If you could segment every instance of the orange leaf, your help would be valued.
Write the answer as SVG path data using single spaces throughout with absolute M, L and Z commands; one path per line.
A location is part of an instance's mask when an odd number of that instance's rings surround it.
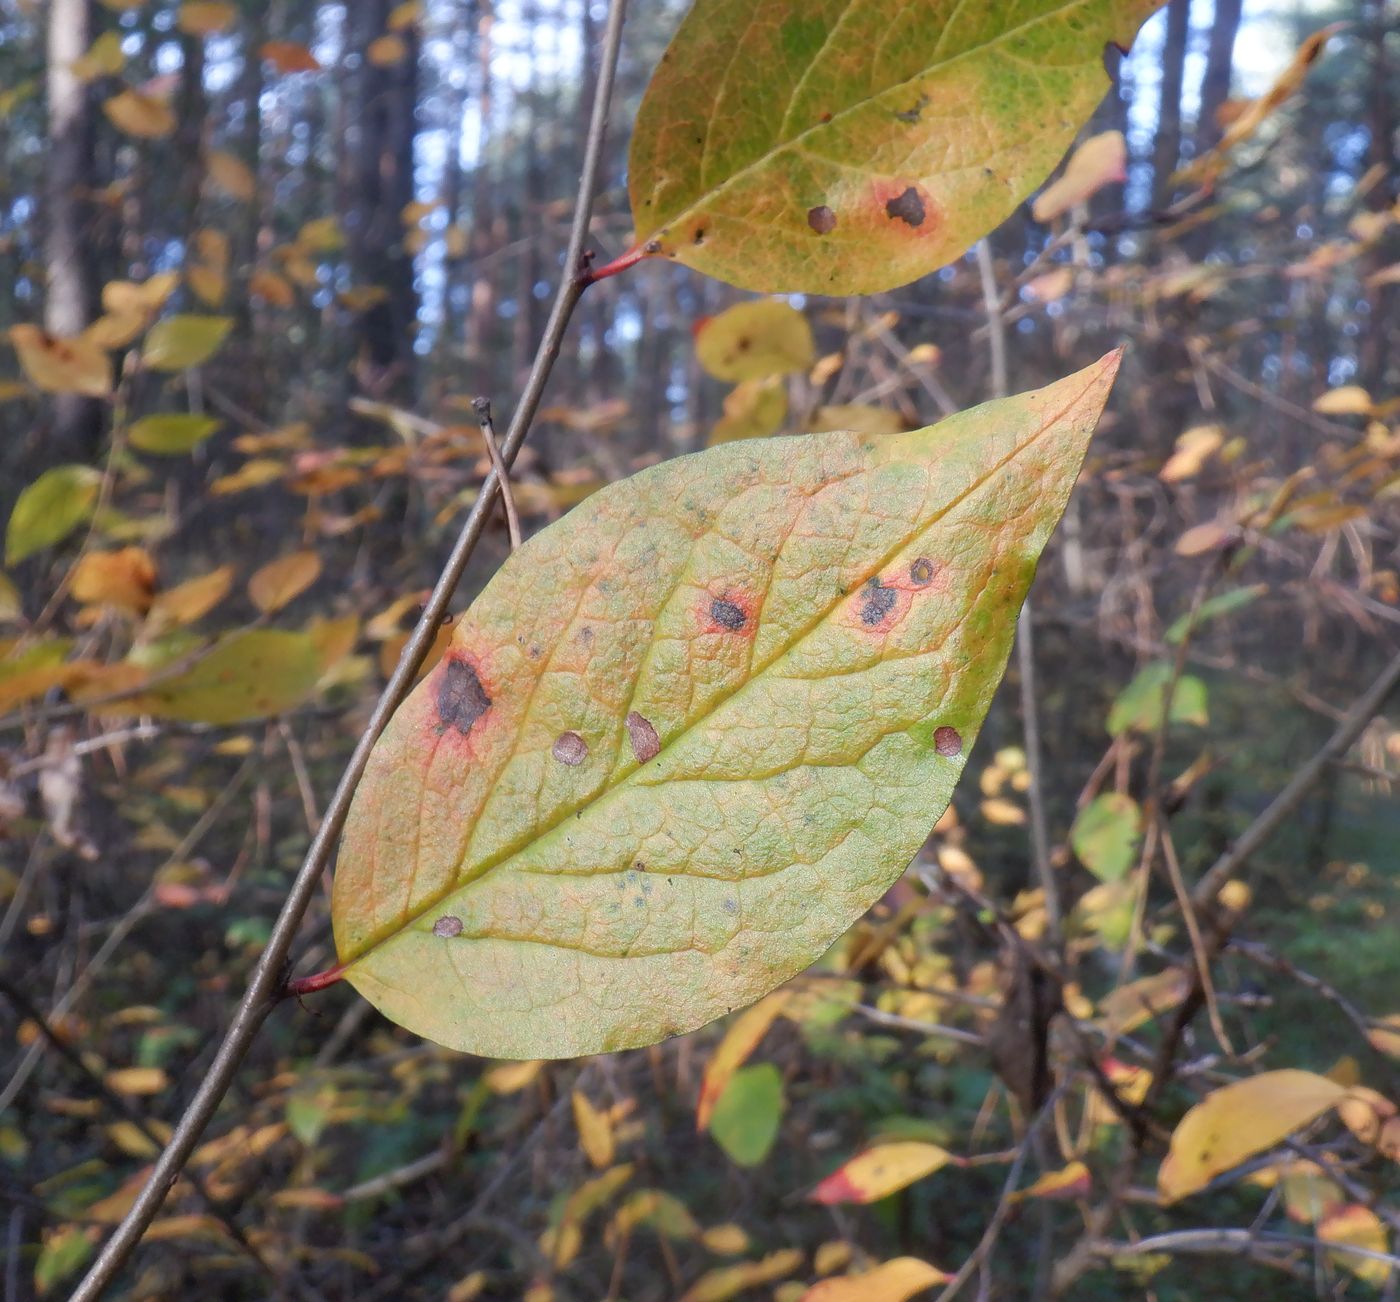
M 272 613 L 283 608 L 308 588 L 320 574 L 322 566 L 319 555 L 313 551 L 301 551 L 280 558 L 262 567 L 249 579 L 248 592 L 255 605 L 264 613 Z

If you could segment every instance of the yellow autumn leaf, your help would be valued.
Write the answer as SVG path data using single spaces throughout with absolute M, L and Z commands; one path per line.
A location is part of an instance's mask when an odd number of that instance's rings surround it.
M 1072 153 L 1061 176 L 1041 191 L 1032 205 L 1032 217 L 1039 222 L 1047 222 L 1061 215 L 1076 205 L 1084 203 L 1105 185 L 1126 180 L 1126 143 L 1122 132 L 1112 130 L 1089 137 Z
M 168 1087 L 169 1079 L 164 1070 L 154 1067 L 132 1067 L 114 1070 L 107 1073 L 104 1078 L 106 1086 L 117 1094 L 145 1096 L 159 1093 Z
M 708 1251 L 721 1256 L 735 1256 L 747 1251 L 750 1244 L 749 1234 L 740 1226 L 733 1223 L 723 1223 L 705 1230 L 701 1236 L 701 1242 Z
M 870 1271 L 819 1281 L 802 1295 L 801 1302 L 903 1302 L 930 1287 L 949 1282 L 954 1276 L 918 1258 L 900 1257 L 888 1261 Z
M 711 1270 L 702 1275 L 682 1297 L 679 1302 L 726 1302 L 746 1291 L 783 1278 L 795 1272 L 803 1264 L 804 1254 L 798 1249 L 785 1249 L 771 1253 L 759 1261 L 740 1263 Z
M 184 625 L 195 622 L 224 599 L 232 587 L 234 571 L 232 566 L 225 565 L 206 574 L 186 581 L 157 595 L 151 605 L 148 617 L 153 624 L 161 626 Z
M 1051 1199 L 1076 1199 L 1086 1197 L 1091 1189 L 1091 1176 L 1087 1167 L 1082 1161 L 1074 1160 L 1061 1169 L 1044 1173 L 1028 1187 L 1013 1193 L 1010 1197 L 1012 1203 L 1032 1198 Z
M 1169 1153 L 1158 1172 L 1158 1190 L 1164 1202 L 1171 1203 L 1205 1187 L 1219 1175 L 1275 1145 L 1341 1102 L 1348 1095 L 1346 1088 L 1318 1074 L 1296 1069 L 1283 1069 L 1260 1074 L 1217 1089 L 1187 1112 L 1172 1135 Z
M 321 571 L 322 565 L 319 555 L 313 551 L 301 551 L 277 559 L 262 567 L 251 576 L 248 585 L 249 596 L 261 612 L 270 613 L 282 609 L 314 583 Z
M 80 394 L 91 397 L 107 397 L 111 386 L 111 364 L 103 348 L 85 336 L 63 338 L 51 335 L 34 325 L 20 324 L 10 327 L 9 336 L 26 377 L 38 388 L 47 392 Z
M 1312 404 L 1313 410 L 1319 414 L 1332 415 L 1370 415 L 1374 406 L 1371 396 L 1365 388 L 1357 385 L 1345 385 L 1330 390 L 1320 395 Z
M 207 155 L 206 166 L 209 179 L 230 198 L 242 202 L 250 201 L 256 196 L 256 178 L 251 169 L 238 157 L 226 151 L 216 150 Z
M 600 1169 L 608 1167 L 614 1159 L 616 1146 L 611 1124 L 605 1114 L 599 1111 L 582 1091 L 575 1089 L 571 1097 L 573 1113 L 581 1144 L 585 1153 L 594 1167 Z
M 370 43 L 366 51 L 366 58 L 371 64 L 381 67 L 391 66 L 400 62 L 406 57 L 408 49 L 404 40 L 397 35 L 389 34 L 380 37 Z
M 319 71 L 321 66 L 309 48 L 304 45 L 285 41 L 268 41 L 260 47 L 258 53 L 262 59 L 272 64 L 277 72 L 284 74 Z
M 917 1141 L 900 1141 L 873 1146 L 850 1159 L 818 1184 L 812 1194 L 813 1201 L 826 1204 L 867 1203 L 877 1201 L 957 1161 L 953 1154 L 934 1144 Z
M 805 316 L 782 299 L 759 299 L 741 302 L 700 323 L 695 336 L 696 358 L 703 370 L 714 377 L 732 383 L 776 377 L 807 370 L 816 359 L 812 331 Z
M 526 1088 L 535 1080 L 545 1065 L 542 1060 L 503 1063 L 486 1071 L 483 1079 L 488 1088 L 495 1094 L 505 1095 L 517 1092 Z
M 237 10 L 235 6 L 222 0 L 187 0 L 180 7 L 177 16 L 177 25 L 180 31 L 188 35 L 202 37 L 225 31 L 237 20 Z
M 1359 1248 L 1369 1253 L 1389 1254 L 1389 1235 L 1384 1224 L 1372 1210 L 1359 1204 L 1352 1204 L 1338 1210 L 1319 1222 L 1316 1228 L 1317 1237 L 1324 1242 Z M 1385 1286 L 1393 1268 L 1389 1262 L 1357 1253 L 1333 1250 L 1328 1255 L 1333 1263 L 1377 1288 Z
M 126 134 L 141 139 L 157 139 L 170 135 L 177 126 L 176 115 L 165 101 L 134 89 L 129 88 L 104 101 L 102 107 L 105 114 L 115 126 Z
M 716 1104 L 734 1073 L 749 1057 L 787 1004 L 790 992 L 779 990 L 762 999 L 735 1019 L 711 1057 L 705 1069 L 696 1116 L 697 1132 L 704 1132 L 709 1126 Z
M 91 551 L 82 556 L 74 570 L 71 587 L 72 594 L 79 602 L 109 606 L 134 614 L 144 613 L 152 603 L 156 574 L 155 562 L 144 548 L 132 546 L 112 551 Z
M 1220 425 L 1212 424 L 1190 428 L 1177 438 L 1174 452 L 1164 464 L 1159 472 L 1159 478 L 1165 482 L 1176 483 L 1193 477 L 1200 473 L 1208 459 L 1221 448 L 1224 442 L 1225 431 Z

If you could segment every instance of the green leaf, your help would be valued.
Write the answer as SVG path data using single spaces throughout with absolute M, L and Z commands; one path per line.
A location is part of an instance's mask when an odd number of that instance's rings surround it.
M 777 1135 L 785 1105 L 781 1073 L 773 1063 L 761 1063 L 739 1069 L 731 1078 L 715 1106 L 710 1125 L 710 1133 L 732 1161 L 741 1166 L 750 1167 L 759 1165 L 767 1156 Z
M 1004 220 L 1049 175 L 1110 86 L 1102 58 L 1107 43 L 1126 48 L 1161 0 L 1028 0 L 1017 4 L 892 5 L 881 0 L 696 0 L 654 75 L 639 112 L 630 154 L 629 182 L 638 253 L 667 257 L 742 287 L 766 292 L 871 293 L 903 285 L 951 261 Z
M 765 299 L 739 303 L 701 323 L 695 341 L 697 359 L 702 369 L 716 378 L 734 383 L 783 376 L 808 369 L 815 359 L 813 336 L 805 316 L 781 300 Z
M 1040 551 L 1062 511 L 1120 360 L 1116 354 L 1046 389 L 963 412 L 935 427 L 877 439 L 843 432 L 731 443 L 664 464 L 607 487 L 515 551 L 457 624 L 445 656 L 400 708 L 374 750 L 345 828 L 332 900 L 338 951 L 347 979 L 391 1019 L 451 1047 L 499 1058 L 568 1057 L 645 1044 L 693 1029 L 757 998 L 813 962 L 899 877 L 946 806 L 1004 667 L 1016 619 Z
M 143 361 L 148 368 L 159 371 L 176 372 L 200 365 L 209 359 L 220 347 L 233 325 L 231 317 L 190 314 L 177 314 L 159 321 L 148 333 L 143 352 Z
M 1107 723 L 1108 734 L 1116 737 L 1130 730 L 1152 732 L 1162 726 L 1166 689 L 1171 680 L 1173 666 L 1167 661 L 1158 661 L 1144 667 L 1120 694 L 1111 707 Z M 1177 681 L 1173 694 L 1168 722 L 1203 726 L 1208 723 L 1207 688 L 1198 677 L 1183 673 Z
M 1257 584 L 1224 592 L 1202 602 L 1196 613 L 1194 624 L 1197 629 L 1210 620 L 1249 605 L 1268 591 L 1267 584 Z M 1192 624 L 1189 610 L 1172 623 L 1165 635 L 1165 641 L 1170 645 L 1179 645 L 1185 638 Z
M 56 544 L 91 517 L 99 492 L 101 476 L 94 468 L 74 464 L 55 467 L 43 473 L 20 494 L 8 523 L 6 535 L 6 565 L 17 564 L 42 548 Z
M 1126 794 L 1112 792 L 1099 795 L 1078 813 L 1071 830 L 1071 846 L 1085 867 L 1102 881 L 1115 881 L 1123 877 L 1136 861 L 1142 835 L 1142 814 L 1137 802 Z
M 129 430 L 129 442 L 139 450 L 156 455 L 178 455 L 187 453 L 214 433 L 222 423 L 215 418 L 190 413 L 177 413 L 151 416 L 137 421 Z
M 95 1248 L 94 1235 L 80 1225 L 65 1225 L 56 1229 L 45 1238 L 34 1265 L 34 1287 L 37 1295 L 43 1297 L 78 1271 L 91 1257 Z
M 279 630 L 252 630 L 229 634 L 184 672 L 117 703 L 103 707 L 104 712 L 147 714 L 160 718 L 225 725 L 286 713 L 311 696 L 324 668 L 316 640 L 306 634 Z

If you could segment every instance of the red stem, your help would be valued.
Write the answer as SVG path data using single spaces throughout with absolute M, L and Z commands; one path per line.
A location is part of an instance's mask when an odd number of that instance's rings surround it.
M 324 989 L 337 983 L 344 977 L 344 965 L 338 964 L 326 970 L 290 980 L 285 984 L 285 996 L 298 998 Z
M 589 284 L 614 276 L 630 268 L 650 255 L 642 244 L 633 247 L 602 267 L 590 269 L 587 278 Z

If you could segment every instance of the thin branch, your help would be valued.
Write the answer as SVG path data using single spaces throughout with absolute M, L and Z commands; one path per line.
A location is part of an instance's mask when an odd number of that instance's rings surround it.
M 349 760 L 252 975 L 249 986 L 212 1063 L 139 1195 L 72 1295 L 71 1302 L 93 1302 L 111 1284 L 157 1212 L 232 1083 L 241 1062 L 270 1012 L 280 1000 L 290 948 L 330 857 L 374 745 L 414 679 L 434 640 L 449 602 L 483 532 L 499 482 L 494 471 L 486 479 L 419 620 Z M 533 421 L 575 307 L 590 282 L 585 246 L 600 169 L 627 0 L 611 0 L 576 202 L 560 287 L 500 453 L 507 467 L 513 462 Z
M 1029 782 L 1027 795 L 1032 854 L 1036 879 L 1044 894 L 1048 943 L 1058 950 L 1062 933 L 1062 912 L 1058 886 L 1050 860 L 1048 822 L 1045 806 L 1039 708 L 1036 679 L 1033 606 L 1029 593 L 1017 618 L 1016 648 L 1024 744 Z M 1006 398 L 1009 388 L 1005 320 L 997 290 L 994 264 L 988 241 L 984 238 L 975 247 L 987 320 L 993 398 Z
M 473 408 L 477 415 L 483 440 L 500 488 L 507 524 L 511 550 L 515 552 L 522 544 L 521 526 L 510 483 L 508 470 L 502 458 L 497 442 L 492 417 L 490 400 L 484 397 L 477 397 L 473 402 Z
M 1390 693 L 1400 681 L 1400 655 L 1396 655 L 1349 711 L 1327 742 L 1297 771 L 1277 797 L 1199 880 L 1191 897 L 1198 908 L 1210 905 L 1220 890 L 1293 812 L 1332 764 L 1343 757 L 1385 703 Z

